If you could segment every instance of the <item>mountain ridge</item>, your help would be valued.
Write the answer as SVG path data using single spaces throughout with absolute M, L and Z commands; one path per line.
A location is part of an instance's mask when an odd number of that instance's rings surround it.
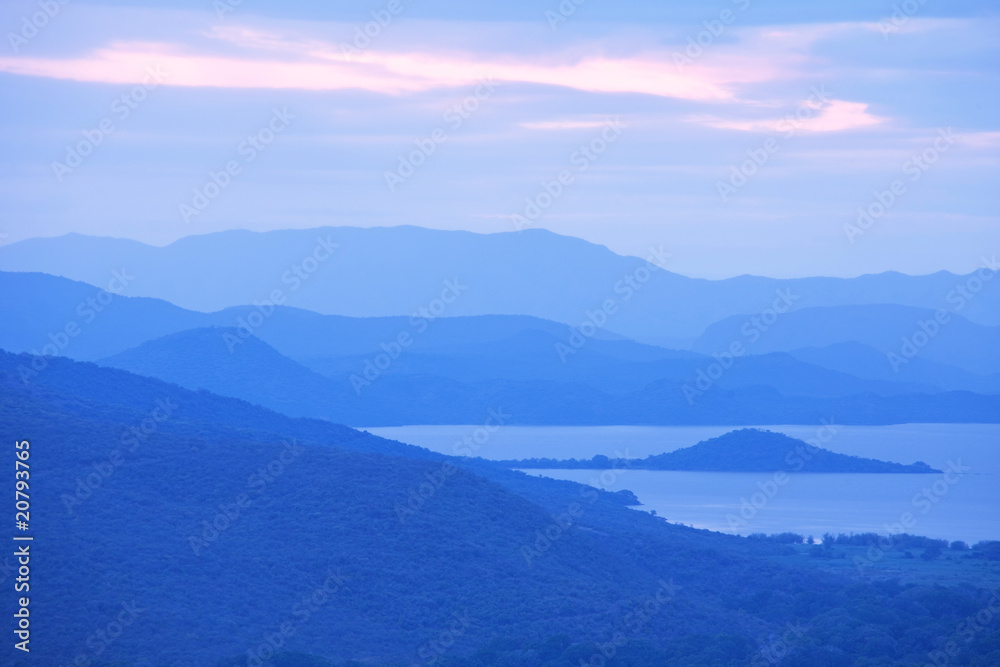
M 932 308 L 956 285 L 951 277 L 939 273 L 917 276 L 886 272 L 851 278 L 796 278 L 734 277 L 719 281 L 686 277 L 669 271 L 667 259 L 650 264 L 647 259 L 617 254 L 603 246 L 549 232 L 480 234 L 406 226 L 369 228 L 334 227 L 266 232 L 241 231 L 238 250 L 224 231 L 185 238 L 166 246 L 137 246 L 82 236 L 35 239 L 0 247 L 0 269 L 53 273 L 100 286 L 113 268 L 140 269 L 131 294 L 161 298 L 191 310 L 209 312 L 264 299 L 275 290 L 282 290 L 288 304 L 321 313 L 354 316 L 408 315 L 434 299 L 446 280 L 460 279 L 469 288 L 447 308 L 447 315 L 530 315 L 578 327 L 610 299 L 617 307 L 606 328 L 638 341 L 670 347 L 685 347 L 713 323 L 733 315 L 761 313 L 771 307 L 780 289 L 796 296 L 792 307 L 886 303 Z M 1000 325 L 1000 296 L 984 289 L 963 313 L 968 319 L 992 326 Z M 314 268 L 297 277 L 292 270 L 301 263 Z M 406 281 L 392 280 L 383 268 L 393 266 L 392 275 L 406 275 Z
M 719 362 L 710 356 L 649 346 L 612 335 L 589 339 L 563 362 L 555 348 L 573 332 L 567 325 L 526 316 L 352 318 L 324 315 L 280 305 L 268 310 L 249 305 L 209 314 L 187 311 L 161 300 L 104 293 L 112 301 L 89 319 L 77 314 L 99 290 L 87 284 L 42 274 L 0 273 L 0 303 L 11 325 L 0 330 L 0 347 L 16 352 L 43 351 L 91 361 L 107 360 L 134 348 L 159 349 L 145 360 L 132 354 L 129 368 L 195 388 L 201 386 L 294 414 L 371 425 L 410 423 L 460 423 L 497 402 L 517 406 L 525 423 L 606 423 L 610 420 L 641 423 L 777 423 L 787 420 L 813 422 L 835 406 L 843 419 L 867 413 L 878 421 L 915 420 L 922 410 L 902 407 L 899 397 L 912 395 L 917 404 L 930 406 L 935 421 L 991 420 L 988 396 L 971 396 L 967 404 L 933 384 L 883 377 L 863 379 L 853 375 L 783 353 L 744 356 L 734 360 L 720 379 L 702 378 Z M 186 347 L 170 336 L 213 326 L 235 327 L 242 320 L 244 328 L 228 333 L 233 342 L 251 335 L 274 350 L 270 361 L 223 346 L 224 335 L 193 336 Z M 953 373 L 951 391 L 962 391 L 977 378 Z M 265 384 L 249 381 L 253 371 L 272 379 Z M 405 351 L 394 341 L 404 333 L 410 337 Z M 197 374 L 216 368 L 210 384 Z M 171 358 L 156 367 L 149 364 L 163 355 Z M 75 337 L 64 332 L 69 322 L 75 325 Z M 281 397 L 283 391 L 299 397 L 296 402 Z M 931 395 L 940 396 L 940 406 L 935 408 Z M 243 368 L 232 362 L 247 357 Z M 376 358 L 382 368 L 370 369 Z M 192 353 L 201 361 L 188 363 Z M 933 370 L 948 375 L 948 367 Z M 395 358 L 382 358 L 389 349 Z M 796 405 L 788 397 L 802 398 Z

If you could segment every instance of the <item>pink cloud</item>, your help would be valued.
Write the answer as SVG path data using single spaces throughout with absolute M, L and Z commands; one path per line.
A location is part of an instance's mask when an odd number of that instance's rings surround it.
M 0 57 L 0 71 L 21 75 L 104 83 L 138 83 L 144 78 L 144 66 L 155 64 L 170 74 L 165 85 L 232 88 L 265 88 L 319 90 L 359 89 L 395 94 L 474 84 L 484 78 L 513 83 L 532 83 L 565 87 L 594 93 L 634 93 L 701 101 L 733 101 L 733 84 L 747 83 L 774 75 L 768 69 L 747 65 L 740 67 L 695 67 L 679 71 L 667 53 L 652 53 L 629 57 L 548 58 L 548 62 L 540 62 L 537 57 L 483 56 L 467 53 L 394 52 L 370 49 L 350 58 L 337 45 L 313 40 L 290 39 L 244 28 L 227 28 L 208 35 L 240 49 L 240 54 L 196 53 L 173 45 L 145 42 L 115 43 L 78 58 Z
M 607 124 L 607 120 L 556 120 L 552 121 L 542 121 L 524 122 L 518 124 L 525 129 L 542 130 L 566 130 L 596 128 L 602 127 Z
M 688 118 L 689 121 L 715 128 L 754 132 L 778 132 L 785 133 L 791 130 L 810 132 L 832 132 L 853 130 L 880 124 L 887 119 L 868 113 L 869 104 L 834 99 L 824 103 L 810 101 L 804 102 L 796 111 L 803 110 L 799 116 L 792 112 L 780 118 L 743 121 L 704 116 Z
M 721 44 L 706 56 L 679 68 L 672 53 L 650 49 L 625 56 L 549 54 L 488 54 L 439 48 L 397 51 L 374 48 L 348 53 L 341 45 L 292 31 L 284 33 L 244 26 L 223 26 L 201 33 L 213 43 L 207 50 L 196 46 L 153 42 L 115 42 L 82 56 L 66 58 L 0 57 L 0 71 L 22 75 L 101 83 L 129 84 L 142 82 L 150 65 L 166 72 L 164 85 L 248 89 L 291 89 L 323 91 L 354 89 L 396 95 L 476 85 L 483 80 L 556 86 L 594 93 L 616 94 L 629 93 L 720 104 L 739 113 L 687 119 L 710 127 L 748 131 L 784 131 L 783 119 L 745 120 L 745 107 L 787 106 L 786 102 L 769 103 L 751 99 L 757 84 L 794 78 L 810 58 L 801 51 L 831 30 L 782 31 L 759 29 L 742 32 L 741 45 Z M 883 121 L 869 112 L 865 103 L 831 99 L 825 103 L 807 102 L 811 116 L 796 124 L 796 129 L 813 132 L 834 132 L 875 125 Z M 527 129 L 561 129 L 585 127 L 586 119 L 541 118 L 521 125 Z M 597 47 L 576 54 L 599 51 Z
M 19 58 L 0 58 L 0 71 L 23 75 L 90 82 L 123 84 L 140 83 L 147 77 L 145 68 L 152 67 L 166 72 L 165 85 L 232 88 L 262 88 L 324 90 L 359 88 L 394 94 L 424 90 L 428 88 L 426 81 L 394 75 L 369 65 L 332 62 L 293 62 L 217 56 L 184 54 L 160 45 L 132 44 L 101 49 L 86 57 L 67 59 Z

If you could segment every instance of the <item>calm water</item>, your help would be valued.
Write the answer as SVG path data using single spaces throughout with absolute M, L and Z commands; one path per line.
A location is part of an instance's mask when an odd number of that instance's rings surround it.
M 891 426 L 843 426 L 823 445 L 831 451 L 905 463 L 921 460 L 944 471 L 952 461 L 970 469 L 966 474 L 946 481 L 943 475 L 789 474 L 785 485 L 774 484 L 771 473 L 707 473 L 625 470 L 618 471 L 554 470 L 528 472 L 606 487 L 610 490 L 630 489 L 644 505 L 639 510 L 652 510 L 671 521 L 731 533 L 791 531 L 819 536 L 826 532 L 886 532 L 909 512 L 915 522 L 906 532 L 967 542 L 1000 538 L 1000 425 L 911 424 Z M 536 427 L 506 426 L 488 435 L 482 427 L 461 425 L 369 428 L 369 432 L 452 455 L 468 452 L 464 439 L 480 448 L 474 453 L 488 459 L 550 458 L 589 458 L 595 455 L 643 457 L 685 447 L 726 432 L 736 427 Z M 805 440 L 817 436 L 817 426 L 759 426 Z

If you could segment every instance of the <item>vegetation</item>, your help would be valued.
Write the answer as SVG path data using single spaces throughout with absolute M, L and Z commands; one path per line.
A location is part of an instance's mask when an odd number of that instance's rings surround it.
M 966 576 L 929 584 L 860 575 L 850 558 L 802 558 L 788 536 L 748 539 L 674 525 L 624 506 L 621 498 L 579 484 L 533 477 L 489 462 L 452 459 L 327 423 L 292 419 L 237 401 L 95 366 L 56 358 L 29 384 L 20 381 L 16 368 L 29 359 L 0 353 L 0 422 L 32 441 L 33 531 L 40 557 L 32 562 L 33 654 L 27 664 L 273 665 L 277 667 L 438 664 L 443 665 L 768 665 L 780 654 L 783 665 L 920 665 L 950 640 L 959 644 L 952 666 L 1000 663 L 998 623 L 977 626 L 968 641 L 962 631 L 990 602 L 997 582 L 993 561 L 964 556 L 997 552 L 994 542 L 930 561 L 913 559 L 911 568 L 961 566 Z M 149 421 L 157 400 L 177 405 L 168 418 Z M 133 622 L 117 623 L 124 605 L 137 609 Z M 838 545 L 839 537 L 829 536 L 832 550 L 867 548 Z M 137 428 L 144 434 L 135 446 L 127 444 Z
M 669 470 L 735 472 L 772 472 L 776 471 L 830 473 L 941 473 L 921 461 L 908 465 L 840 454 L 783 434 L 746 427 L 680 450 L 641 459 L 611 459 L 600 454 L 588 460 L 529 459 L 503 462 L 510 467 L 524 469 L 608 469 L 618 466 L 641 470 Z

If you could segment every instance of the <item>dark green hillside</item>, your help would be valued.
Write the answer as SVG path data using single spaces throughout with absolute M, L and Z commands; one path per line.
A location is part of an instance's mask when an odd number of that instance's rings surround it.
M 136 427 L 162 402 L 177 406 L 169 419 L 156 423 L 156 431 L 196 437 L 260 437 L 262 433 L 269 439 L 294 437 L 319 442 L 354 442 L 353 447 L 360 450 L 420 457 L 441 458 L 427 450 L 385 440 L 327 421 L 299 419 L 265 409 L 240 399 L 221 396 L 204 391 L 192 391 L 164 381 L 141 377 L 123 370 L 99 367 L 90 363 L 72 361 L 62 357 L 42 358 L 24 354 L 16 355 L 0 350 L 0 385 L 11 391 L 43 399 L 76 416 L 99 422 L 109 422 Z M 123 437 L 136 437 L 144 444 L 144 437 L 131 434 Z
M 852 576 L 820 573 L 812 564 L 778 563 L 786 547 L 770 541 L 746 539 L 680 527 L 623 506 L 619 498 L 573 483 L 533 478 L 484 461 L 452 460 L 335 425 L 282 416 L 239 402 L 92 365 L 56 359 L 27 386 L 13 372 L 27 358 L 0 356 L 0 422 L 6 439 L 31 438 L 33 550 L 32 585 L 33 651 L 27 665 L 102 664 L 247 664 L 248 653 L 271 641 L 285 652 L 372 665 L 413 665 L 441 656 L 441 664 L 579 666 L 616 637 L 624 637 L 618 665 L 752 665 L 760 648 L 794 622 L 806 629 L 794 648 L 795 664 L 820 664 L 832 654 L 858 664 L 913 664 L 988 599 L 988 592 L 969 585 L 932 594 L 921 588 L 867 583 Z M 97 639 L 128 609 L 138 610 L 111 643 Z M 987 656 L 996 631 L 981 633 L 965 650 Z M 157 424 L 134 449 L 126 438 L 151 418 Z M 178 406 L 160 421 L 151 416 L 158 399 Z M 274 664 L 309 665 L 300 655 Z M 17 665 L 8 644 L 0 661 Z M 836 634 L 829 631 L 831 618 L 843 619 Z M 914 630 L 900 639 L 900 623 Z M 13 613 L 9 595 L 3 611 Z
M 822 473 L 941 473 L 922 462 L 907 465 L 836 453 L 780 433 L 746 427 L 699 443 L 693 446 L 639 460 L 627 460 L 628 468 L 640 470 L 661 470 L 739 472 L 771 472 L 780 470 Z M 518 468 L 558 469 L 562 468 L 607 469 L 614 463 L 605 456 L 596 456 L 589 460 L 530 459 L 504 462 L 508 466 Z

